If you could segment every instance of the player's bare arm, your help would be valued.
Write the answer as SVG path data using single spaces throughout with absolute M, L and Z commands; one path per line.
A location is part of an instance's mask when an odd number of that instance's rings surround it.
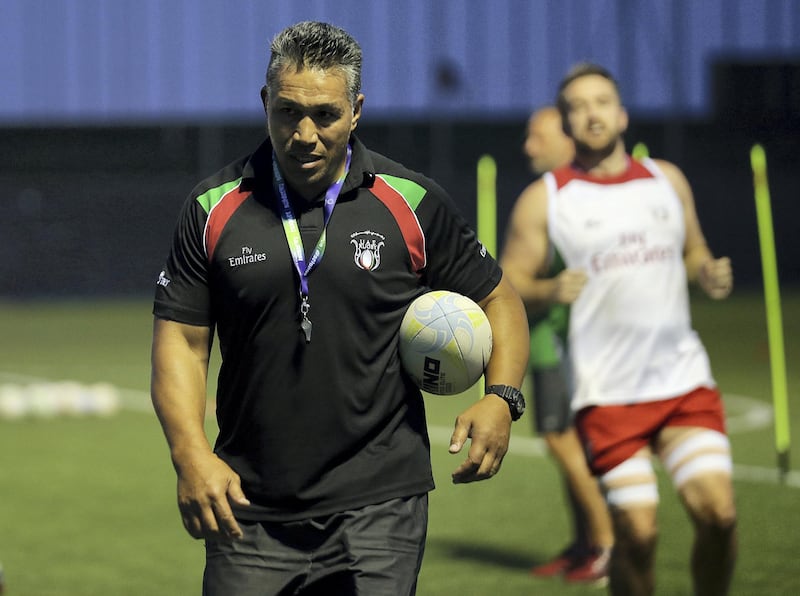
M 512 419 L 508 404 L 500 397 L 489 393 L 457 417 L 450 445 L 450 453 L 459 453 L 469 437 L 471 441 L 466 460 L 452 473 L 453 483 L 463 483 L 486 479 L 496 474 L 507 451 Z M 527 319 L 523 305 L 517 293 L 504 275 L 497 287 L 479 304 L 484 310 L 491 325 L 494 342 L 491 357 L 485 368 L 485 385 L 509 385 L 516 388 L 521 387 L 528 365 L 529 337 Z
M 501 267 L 521 296 L 529 314 L 534 314 L 555 303 L 570 304 L 576 299 L 588 279 L 585 272 L 568 268 L 552 278 L 541 277 L 549 264 L 549 241 L 547 229 L 547 190 L 543 180 L 538 180 L 527 187 L 520 196 L 512 211 L 506 243 L 500 262 Z
M 249 504 L 241 489 L 238 475 L 213 453 L 204 430 L 210 329 L 156 318 L 154 322 L 151 391 L 153 403 L 166 437 L 178 478 L 178 503 L 185 528 L 192 537 L 216 540 L 225 540 L 241 536 L 241 531 L 233 516 L 229 499 L 243 506 Z
M 716 299 L 726 298 L 733 289 L 733 278 L 731 265 L 729 257 L 715 258 L 707 244 L 697 215 L 694 198 L 690 185 L 684 175 L 678 167 L 671 163 L 663 160 L 655 160 L 658 165 L 670 181 L 682 203 L 684 215 L 686 234 L 684 249 L 684 260 L 689 281 L 697 283 L 711 298 Z

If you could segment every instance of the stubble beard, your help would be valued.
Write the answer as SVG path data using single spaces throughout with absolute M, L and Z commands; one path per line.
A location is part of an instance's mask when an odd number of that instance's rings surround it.
M 585 162 L 598 163 L 613 154 L 618 144 L 622 138 L 618 136 L 611 140 L 607 144 L 600 146 L 594 146 L 576 139 L 574 139 L 576 155 L 581 162 Z

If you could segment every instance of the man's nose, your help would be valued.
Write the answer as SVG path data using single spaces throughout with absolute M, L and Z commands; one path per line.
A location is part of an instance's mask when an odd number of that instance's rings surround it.
M 312 118 L 305 116 L 299 120 L 293 136 L 296 141 L 307 144 L 314 144 L 318 141 L 317 132 L 317 128 Z

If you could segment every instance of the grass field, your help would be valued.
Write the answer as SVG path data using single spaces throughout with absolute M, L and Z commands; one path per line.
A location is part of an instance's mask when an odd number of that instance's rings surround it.
M 128 408 L 112 417 L 0 420 L 0 561 L 4 565 L 9 596 L 180 596 L 199 593 L 204 547 L 184 533 L 175 506 L 175 481 L 162 434 L 147 402 L 151 321 L 149 301 L 0 303 L 0 383 L 67 379 L 87 383 L 106 381 L 124 389 Z M 418 592 L 421 596 L 526 595 L 563 595 L 603 593 L 595 588 L 566 586 L 559 580 L 537 580 L 528 575 L 529 566 L 556 553 L 566 542 L 569 530 L 558 473 L 533 435 L 529 418 L 516 423 L 510 452 L 499 475 L 489 482 L 454 487 L 448 479 L 460 456 L 450 456 L 445 447 L 455 415 L 474 395 L 445 398 L 427 397 L 437 488 L 432 494 L 429 539 Z M 800 574 L 795 566 L 800 544 L 800 475 L 793 470 L 783 483 L 777 482 L 772 424 L 769 417 L 770 379 L 763 304 L 759 293 L 738 292 L 729 300 L 718 304 L 697 296 L 694 306 L 695 324 L 709 349 L 715 374 L 724 392 L 731 426 L 740 524 L 740 558 L 732 592 L 738 596 L 800 594 Z M 690 594 L 686 563 L 690 546 L 687 519 L 661 474 L 660 542 L 657 569 L 658 595 Z M 784 321 L 790 396 L 799 392 L 800 291 L 784 295 Z M 800 441 L 800 403 L 789 404 L 796 441 Z

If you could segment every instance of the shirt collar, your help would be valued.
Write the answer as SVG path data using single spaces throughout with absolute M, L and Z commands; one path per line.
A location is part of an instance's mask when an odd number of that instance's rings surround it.
M 272 189 L 272 146 L 271 141 L 268 137 L 246 161 L 242 173 L 242 189 L 252 191 L 258 189 Z M 370 153 L 363 144 L 355 135 L 351 135 L 352 155 L 350 169 L 342 189 L 342 194 L 361 187 L 371 187 L 375 178 L 375 169 Z

